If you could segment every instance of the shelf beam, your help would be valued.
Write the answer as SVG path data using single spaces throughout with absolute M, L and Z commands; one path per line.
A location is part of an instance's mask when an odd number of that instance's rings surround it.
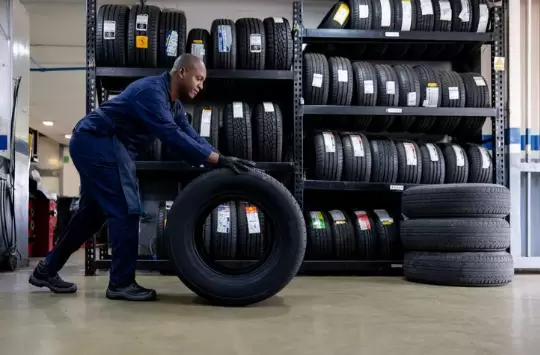
M 303 105 L 304 115 L 331 115 L 384 116 L 392 115 L 393 116 L 437 116 L 468 117 L 492 117 L 496 115 L 496 109 L 492 108 L 461 108 L 439 107 L 388 107 L 366 106 L 350 106 L 328 105 Z

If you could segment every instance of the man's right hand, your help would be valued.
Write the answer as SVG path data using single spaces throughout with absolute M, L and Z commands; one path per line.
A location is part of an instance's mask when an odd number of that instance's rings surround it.
M 251 161 L 238 158 L 234 157 L 229 157 L 220 155 L 217 162 L 216 167 L 223 168 L 228 168 L 232 170 L 238 174 L 249 171 L 249 169 L 255 167 L 255 163 Z

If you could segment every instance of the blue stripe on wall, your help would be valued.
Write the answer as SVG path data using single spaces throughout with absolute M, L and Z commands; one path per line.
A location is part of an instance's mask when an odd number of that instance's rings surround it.
M 25 141 L 21 139 L 15 139 L 15 151 L 18 153 L 28 156 L 29 154 L 28 142 Z M 8 144 L 8 136 L 6 135 L 0 135 L 0 151 L 6 151 L 9 149 Z
M 526 144 L 529 143 L 531 147 L 531 151 L 536 151 L 540 150 L 540 135 L 536 134 L 537 135 L 530 134 L 530 130 L 526 130 L 525 134 L 521 134 L 519 128 L 510 128 L 505 130 L 505 138 L 506 144 L 520 144 L 521 150 L 525 151 Z M 493 135 L 489 134 L 482 135 L 482 139 L 485 143 L 483 145 L 485 148 L 491 150 L 493 146 L 491 139 Z

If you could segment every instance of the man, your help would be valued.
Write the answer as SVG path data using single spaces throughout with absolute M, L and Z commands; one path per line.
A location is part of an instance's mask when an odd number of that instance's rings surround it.
M 32 285 L 47 288 L 56 293 L 74 293 L 77 289 L 76 285 L 62 280 L 58 273 L 73 252 L 79 249 L 103 224 L 103 213 L 106 218 L 112 246 L 112 258 L 109 283 L 106 293 L 106 298 L 136 301 L 156 300 L 156 291 L 141 287 L 135 281 L 135 271 L 138 252 L 138 232 L 141 209 L 136 182 L 134 158 L 157 138 L 177 152 L 179 157 L 197 166 L 204 163 L 217 167 L 228 167 L 237 172 L 248 169 L 253 163 L 234 158 L 222 156 L 204 139 L 200 137 L 188 123 L 184 109 L 179 99 L 186 97 L 194 98 L 203 87 L 206 76 L 205 64 L 194 55 L 184 54 L 176 60 L 170 73 L 140 79 L 131 84 L 119 95 L 103 104 L 77 123 L 73 131 L 69 146 L 72 160 L 80 175 L 81 187 L 79 206 L 57 244 L 44 260 L 40 261 L 29 280 Z

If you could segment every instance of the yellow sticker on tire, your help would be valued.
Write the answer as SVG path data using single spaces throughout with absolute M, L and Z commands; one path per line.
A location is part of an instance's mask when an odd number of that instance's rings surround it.
M 136 48 L 143 49 L 147 49 L 148 47 L 148 36 L 136 36 Z
M 349 6 L 346 4 L 342 3 L 338 8 L 335 15 L 334 14 L 333 20 L 342 25 L 344 24 L 348 17 L 350 12 Z

